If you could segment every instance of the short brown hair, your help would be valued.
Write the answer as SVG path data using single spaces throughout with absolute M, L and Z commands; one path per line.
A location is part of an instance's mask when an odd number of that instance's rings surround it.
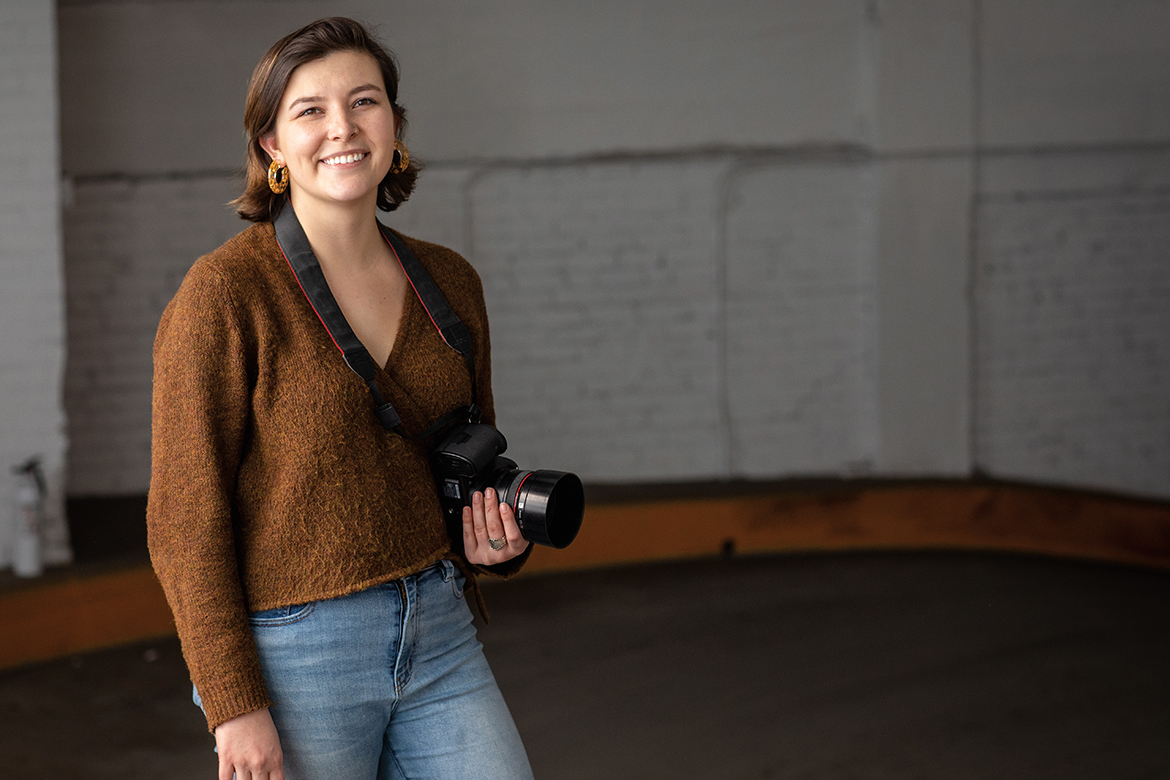
M 341 51 L 356 51 L 370 55 L 378 65 L 383 77 L 385 90 L 395 116 L 397 137 L 402 138 L 406 125 L 405 109 L 397 103 L 399 74 L 393 54 L 380 44 L 359 22 L 343 17 L 331 17 L 318 20 L 290 34 L 273 45 L 257 65 L 250 82 L 245 103 L 244 127 L 247 138 L 247 153 L 244 193 L 232 202 L 241 218 L 255 222 L 270 221 L 276 218 L 289 195 L 272 193 L 268 185 L 268 169 L 272 159 L 260 144 L 260 138 L 274 130 L 281 99 L 294 70 L 301 65 Z M 408 167 L 400 173 L 389 172 L 378 187 L 377 207 L 385 211 L 393 211 L 412 194 L 421 165 L 412 157 Z

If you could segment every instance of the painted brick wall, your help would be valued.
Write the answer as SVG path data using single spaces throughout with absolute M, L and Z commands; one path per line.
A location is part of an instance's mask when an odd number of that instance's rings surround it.
M 45 558 L 50 562 L 63 562 L 69 558 L 63 511 L 63 464 L 66 446 L 65 421 L 60 394 L 65 351 L 59 205 L 54 2 L 11 2 L 0 3 L 0 133 L 0 332 L 5 336 L 0 342 L 0 569 L 10 564 L 14 481 L 8 469 L 31 456 L 41 456 L 49 481 L 48 521 L 43 534 Z
M 676 479 L 727 475 L 720 428 L 715 224 L 720 163 L 660 164 L 610 164 L 499 172 L 482 177 L 474 191 L 473 258 L 482 271 L 493 329 L 494 378 L 501 428 L 514 440 L 524 460 L 609 481 Z
M 1100 155 L 1087 172 L 1085 163 L 1059 156 L 1043 162 L 1042 167 L 1062 167 L 1063 183 L 1041 173 L 1040 181 L 993 182 L 981 200 L 979 245 L 978 442 L 980 463 L 994 474 L 1045 482 L 1081 485 L 1170 498 L 1170 185 L 1170 154 Z M 1102 180 L 1101 172 L 1121 168 L 1142 170 L 1141 179 Z
M 64 395 L 71 439 L 69 455 L 70 493 L 76 495 L 121 495 L 145 493 L 149 484 L 152 345 L 159 318 L 195 258 L 215 248 L 245 225 L 224 204 L 236 195 L 233 181 L 210 178 L 137 182 L 118 180 L 87 182 L 73 186 L 71 202 L 65 210 L 64 238 L 68 283 L 68 329 L 70 348 Z
M 1147 172 L 1170 144 L 1170 115 L 1163 109 L 1170 5 L 1154 0 L 1117 5 L 1106 0 L 843 0 L 717 7 L 700 1 L 607 3 L 605 13 L 585 14 L 572 4 L 509 0 L 486 11 L 478 4 L 339 2 L 71 3 L 60 8 L 65 171 L 77 179 L 66 232 L 71 352 L 67 385 L 73 494 L 112 494 L 145 490 L 151 322 L 191 261 L 240 226 L 217 205 L 233 195 L 222 173 L 239 162 L 237 107 L 252 66 L 268 40 L 321 14 L 349 13 L 377 23 L 402 60 L 411 147 L 430 163 L 414 199 L 387 220 L 404 231 L 457 248 L 481 270 L 491 307 L 499 416 L 518 460 L 610 482 L 812 475 L 969 476 L 977 467 L 999 476 L 1164 496 L 1170 493 L 1170 439 L 1158 394 L 1164 390 L 1159 247 L 1165 245 L 1164 189 Z M 1017 293 L 1030 285 L 1066 295 L 1060 305 Z M 1076 342 L 1052 335 L 1076 328 L 1092 310 L 1092 331 Z M 1096 364 L 1124 383 L 1077 380 Z M 1132 343 L 1145 358 L 1117 357 Z M 130 37 L 168 43 L 136 48 Z
M 778 475 L 868 474 L 873 470 L 877 458 L 874 305 L 874 176 L 871 165 L 805 165 L 757 167 L 741 173 L 729 186 L 726 258 L 727 359 L 726 366 L 734 476 L 767 477 Z
M 968 155 L 932 158 L 890 159 L 875 165 L 877 213 L 877 263 L 874 274 L 877 287 L 876 342 L 879 453 L 875 471 L 889 476 L 941 475 L 965 477 L 971 470 L 971 315 L 968 263 L 955 261 L 969 252 L 975 163 Z

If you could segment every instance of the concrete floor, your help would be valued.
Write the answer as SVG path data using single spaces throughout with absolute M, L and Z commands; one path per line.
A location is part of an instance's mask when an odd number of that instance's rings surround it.
M 1170 778 L 1170 573 L 1023 556 L 938 553 L 785 556 L 694 562 L 525 578 L 486 588 L 494 620 L 480 633 L 540 778 L 803 778 L 1028 778 Z M 168 639 L 0 673 L 0 774 L 5 778 L 214 778 L 213 742 L 193 704 L 176 641 Z

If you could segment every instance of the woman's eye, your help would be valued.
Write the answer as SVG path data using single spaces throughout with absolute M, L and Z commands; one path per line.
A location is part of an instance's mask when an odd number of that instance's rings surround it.
M 297 115 L 299 117 L 308 115 L 314 113 L 320 113 L 320 109 L 315 107 L 311 107 L 304 110 Z
M 355 107 L 359 106 L 368 105 L 374 105 L 376 101 L 372 98 L 364 97 L 357 100 L 354 105 Z

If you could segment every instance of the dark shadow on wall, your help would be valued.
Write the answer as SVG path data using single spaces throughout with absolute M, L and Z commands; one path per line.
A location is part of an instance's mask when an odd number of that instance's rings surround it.
M 84 564 L 113 561 L 139 562 L 148 560 L 145 513 L 147 499 L 145 495 L 68 498 L 66 508 L 75 563 Z

